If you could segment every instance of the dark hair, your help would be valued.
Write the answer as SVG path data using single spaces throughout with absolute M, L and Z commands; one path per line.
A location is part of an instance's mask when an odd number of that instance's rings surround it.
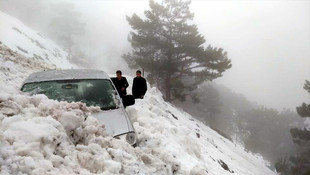
M 122 73 L 119 69 L 118 71 L 117 69 L 116 74 L 118 74 L 122 75 Z
M 140 73 L 141 75 L 141 71 L 139 70 L 137 70 L 136 73 Z

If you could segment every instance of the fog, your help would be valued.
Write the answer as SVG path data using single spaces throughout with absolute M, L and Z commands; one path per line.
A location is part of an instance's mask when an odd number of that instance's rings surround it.
M 228 139 L 241 144 L 247 149 L 255 153 L 260 153 L 266 159 L 270 161 L 272 167 L 291 155 L 296 155 L 301 149 L 297 147 L 292 136 L 292 129 L 303 127 L 304 121 L 296 112 L 296 106 L 300 106 L 302 102 L 310 103 L 310 95 L 302 88 L 306 80 L 310 80 L 310 1 L 247 1 L 243 0 L 237 1 L 207 1 L 192 0 L 190 10 L 195 14 L 194 19 L 199 31 L 206 39 L 205 46 L 211 45 L 222 48 L 228 52 L 228 57 L 232 62 L 232 67 L 212 83 L 205 82 L 192 92 L 198 94 L 199 104 L 190 100 L 184 101 L 173 101 L 173 103 L 194 116 Z M 130 70 L 122 56 L 132 50 L 128 37 L 131 28 L 126 20 L 126 16 L 130 16 L 134 13 L 144 18 L 144 11 L 149 9 L 149 0 L 143 0 L 128 1 L 122 0 L 90 0 L 0 0 L 0 10 L 23 21 L 26 25 L 34 29 L 52 39 L 73 55 L 71 59 L 78 64 L 90 68 L 102 69 L 111 74 L 120 68 L 126 76 L 135 76 L 135 70 Z M 305 148 L 310 147 L 304 144 Z
M 221 47 L 228 52 L 228 56 L 232 61 L 232 68 L 225 72 L 223 77 L 216 79 L 215 82 L 222 84 L 236 92 L 244 94 L 249 100 L 265 106 L 278 109 L 287 108 L 294 109 L 303 102 L 310 102 L 310 97 L 302 87 L 306 79 L 310 80 L 310 1 L 203 1 L 193 0 L 190 9 L 195 14 L 194 21 L 198 26 L 199 32 L 206 37 L 206 45 L 210 44 L 217 47 Z M 79 12 L 81 21 L 86 26 L 83 35 L 73 37 L 75 42 L 74 48 L 83 53 L 92 67 L 106 70 L 112 73 L 117 69 L 122 69 L 126 75 L 134 75 L 134 70 L 130 70 L 127 66 L 121 55 L 130 51 L 131 47 L 127 39 L 130 29 L 125 15 L 131 16 L 134 12 L 143 17 L 143 11 L 149 9 L 147 0 L 127 1 L 109 1 L 105 0 L 101 1 L 96 0 L 88 1 L 32 1 L 28 0 L 24 1 L 12 0 L 13 1 L 0 0 L 0 10 L 1 10 L 22 20 L 29 26 L 47 35 L 52 32 L 48 22 L 54 14 L 45 12 L 47 6 L 54 4 L 73 4 L 75 10 Z

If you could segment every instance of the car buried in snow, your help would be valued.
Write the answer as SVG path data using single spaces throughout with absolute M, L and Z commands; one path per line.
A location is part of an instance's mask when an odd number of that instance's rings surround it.
M 104 71 L 88 69 L 71 69 L 67 70 L 54 70 L 32 73 L 24 82 L 22 86 L 21 91 L 32 94 L 44 94 L 49 98 L 59 101 L 76 102 L 82 102 L 89 106 L 99 106 L 102 111 L 91 114 L 98 119 L 98 121 L 105 124 L 105 127 L 108 133 L 115 138 L 125 140 L 130 144 L 134 146 L 137 142 L 137 136 L 133 126 L 124 107 L 132 105 L 135 103 L 134 97 L 132 95 L 128 95 L 121 99 L 116 89 L 109 76 Z

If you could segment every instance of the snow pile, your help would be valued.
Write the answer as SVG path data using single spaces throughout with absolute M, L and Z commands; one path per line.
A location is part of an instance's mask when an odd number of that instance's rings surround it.
M 14 51 L 16 51 L 21 54 L 32 59 L 40 60 L 50 64 L 54 64 L 60 68 L 73 68 L 77 66 L 71 64 L 68 60 L 68 54 L 64 51 L 52 41 L 44 37 L 38 33 L 24 25 L 22 22 L 0 11 L 0 42 L 4 44 Z
M 82 103 L 75 103 L 59 102 L 48 99 L 43 95 L 28 96 L 19 90 L 22 83 L 30 73 L 50 69 L 57 69 L 62 61 L 66 61 L 65 57 L 52 57 L 49 52 L 55 45 L 47 40 L 41 41 L 36 34 L 15 19 L 0 12 L 0 40 L 6 45 L 0 44 L 0 170 L 0 174 L 101 174 L 149 174 L 202 175 L 206 174 L 210 175 L 240 174 L 261 175 L 276 174 L 269 169 L 262 157 L 246 152 L 244 148 L 231 142 L 183 111 L 164 101 L 160 92 L 155 88 L 150 88 L 143 100 L 137 100 L 135 105 L 131 106 L 126 109 L 138 135 L 139 140 L 138 146 L 134 148 L 126 142 L 108 136 L 105 130 L 104 123 L 100 123 L 92 116 L 99 108 L 86 106 Z M 32 45 L 30 50 L 27 46 L 37 42 L 44 44 L 44 48 L 38 49 L 40 53 L 44 51 L 50 59 L 31 59 L 25 56 L 35 57 L 36 51 Z M 21 49 L 29 49 L 26 54 L 16 46 L 25 47 Z M 72 67 L 69 62 L 64 62 L 64 66 Z M 131 85 L 133 78 L 127 77 Z M 12 38 L 7 37 L 6 34 L 10 34 Z M 31 42 L 27 41 L 27 37 Z
M 189 174 L 193 175 L 214 174 L 274 174 L 266 165 L 262 158 L 248 153 L 240 146 L 234 144 L 192 117 L 163 100 L 159 91 L 155 88 L 150 89 L 143 100 L 137 100 L 135 105 L 127 108 L 130 117 L 133 122 L 139 138 L 139 146 L 134 148 L 125 142 L 108 136 L 105 131 L 104 125 L 90 115 L 100 109 L 93 107 L 87 107 L 81 103 L 75 103 L 59 102 L 48 99 L 43 95 L 29 96 L 20 92 L 19 89 L 22 82 L 33 71 L 56 68 L 42 62 L 32 61 L 0 44 L 0 85 L 2 90 L 0 94 L 0 156 L 1 174 L 134 174 Z M 129 83 L 133 79 L 128 77 Z
M 103 125 L 90 115 L 100 109 L 96 107 L 87 107 L 82 103 L 75 103 L 59 102 L 48 99 L 43 95 L 28 96 L 28 95 L 20 92 L 19 89 L 23 79 L 34 71 L 53 68 L 43 63 L 30 61 L 21 55 L 0 44 L 0 85 L 2 90 L 0 96 L 0 174 L 95 174 L 99 173 L 108 174 L 136 174 L 148 172 L 154 172 L 162 174 L 169 174 L 171 167 L 158 158 L 155 159 L 156 164 L 145 165 L 141 158 L 149 156 L 147 153 L 143 154 L 138 148 L 134 148 L 126 142 L 111 137 L 107 135 Z
M 56 102 L 49 100 L 44 95 L 31 97 L 23 95 L 11 96 L 8 100 L 1 102 L 0 125 L 1 130 L 0 137 L 0 161 L 2 165 L 1 169 L 1 173 L 6 174 L 16 174 L 21 173 L 30 174 L 42 174 L 49 172 L 65 174 L 72 173 L 80 173 L 84 174 L 90 172 L 99 172 L 104 170 L 105 164 L 111 164 L 109 154 L 99 146 L 93 143 L 97 137 L 100 138 L 106 135 L 103 125 L 98 125 L 96 118 L 88 117 L 88 113 L 96 109 L 88 108 L 83 104 L 74 103 L 70 104 L 65 102 Z M 111 170 L 118 172 L 120 169 L 120 163 L 113 163 L 117 165 L 116 170 Z M 92 154 L 97 151 L 103 154 Z

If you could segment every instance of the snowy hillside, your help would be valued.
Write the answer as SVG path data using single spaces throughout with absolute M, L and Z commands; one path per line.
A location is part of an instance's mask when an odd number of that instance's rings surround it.
M 136 104 L 126 109 L 138 134 L 139 144 L 135 149 L 126 142 L 108 136 L 105 131 L 104 124 L 100 123 L 91 115 L 100 109 L 96 107 L 87 107 L 82 103 L 75 103 L 59 102 L 47 99 L 44 95 L 29 96 L 19 91 L 22 82 L 30 73 L 55 68 L 51 60 L 29 59 L 26 54 L 18 50 L 12 51 L 16 45 L 21 45 L 18 38 L 2 39 L 3 33 L 1 28 L 0 37 L 1 42 L 0 50 L 0 174 L 93 174 L 146 174 L 211 175 L 239 174 L 244 175 L 267 175 L 275 174 L 267 166 L 265 161 L 260 157 L 247 152 L 242 147 L 231 142 L 183 111 L 164 101 L 160 92 L 155 88 L 149 88 L 144 100 L 137 100 Z M 54 45 L 46 40 L 45 45 Z M 128 77 L 130 85 L 133 79 Z
M 139 133 L 140 147 L 143 151 L 153 155 L 147 159 L 152 160 L 152 157 L 157 156 L 165 158 L 175 162 L 177 174 L 215 174 L 219 175 L 235 173 L 238 174 L 274 174 L 266 167 L 266 163 L 260 156 L 256 156 L 249 153 L 245 152 L 244 148 L 231 142 L 231 141 L 223 137 L 213 130 L 183 111 L 164 101 L 160 92 L 155 88 L 151 88 L 143 101 L 139 99 L 134 107 L 128 107 L 127 111 L 131 117 L 131 120 L 135 122 L 134 126 Z
M 30 62 L 23 56 L 13 52 L 4 46 L 0 44 L 0 60 L 1 64 L 0 71 L 1 90 L 0 97 L 0 154 L 1 174 L 17 174 L 17 172 L 35 174 L 43 174 L 47 172 L 54 174 L 80 173 L 85 174 L 99 173 L 148 174 L 229 174 L 233 172 L 237 174 L 274 174 L 267 167 L 261 158 L 245 152 L 243 148 L 232 143 L 189 115 L 175 108 L 171 105 L 163 101 L 160 93 L 154 88 L 149 90 L 144 100 L 137 100 L 136 105 L 126 108 L 137 131 L 140 142 L 138 147 L 134 148 L 124 142 L 107 136 L 102 125 L 98 124 L 95 118 L 91 117 L 91 112 L 99 109 L 89 108 L 80 103 L 57 102 L 49 99 L 42 95 L 32 97 L 19 93 L 19 88 L 24 78 L 32 72 L 52 68 L 48 65 L 36 61 Z
M 31 29 L 26 26 L 20 21 L 0 11 L 0 42 L 4 44 L 14 51 L 16 51 L 21 54 L 27 57 L 31 57 L 37 60 L 45 61 L 47 63 L 54 64 L 60 68 L 73 68 L 77 66 L 72 65 L 68 60 L 68 54 L 59 47 L 55 43 L 41 35 L 37 32 Z

